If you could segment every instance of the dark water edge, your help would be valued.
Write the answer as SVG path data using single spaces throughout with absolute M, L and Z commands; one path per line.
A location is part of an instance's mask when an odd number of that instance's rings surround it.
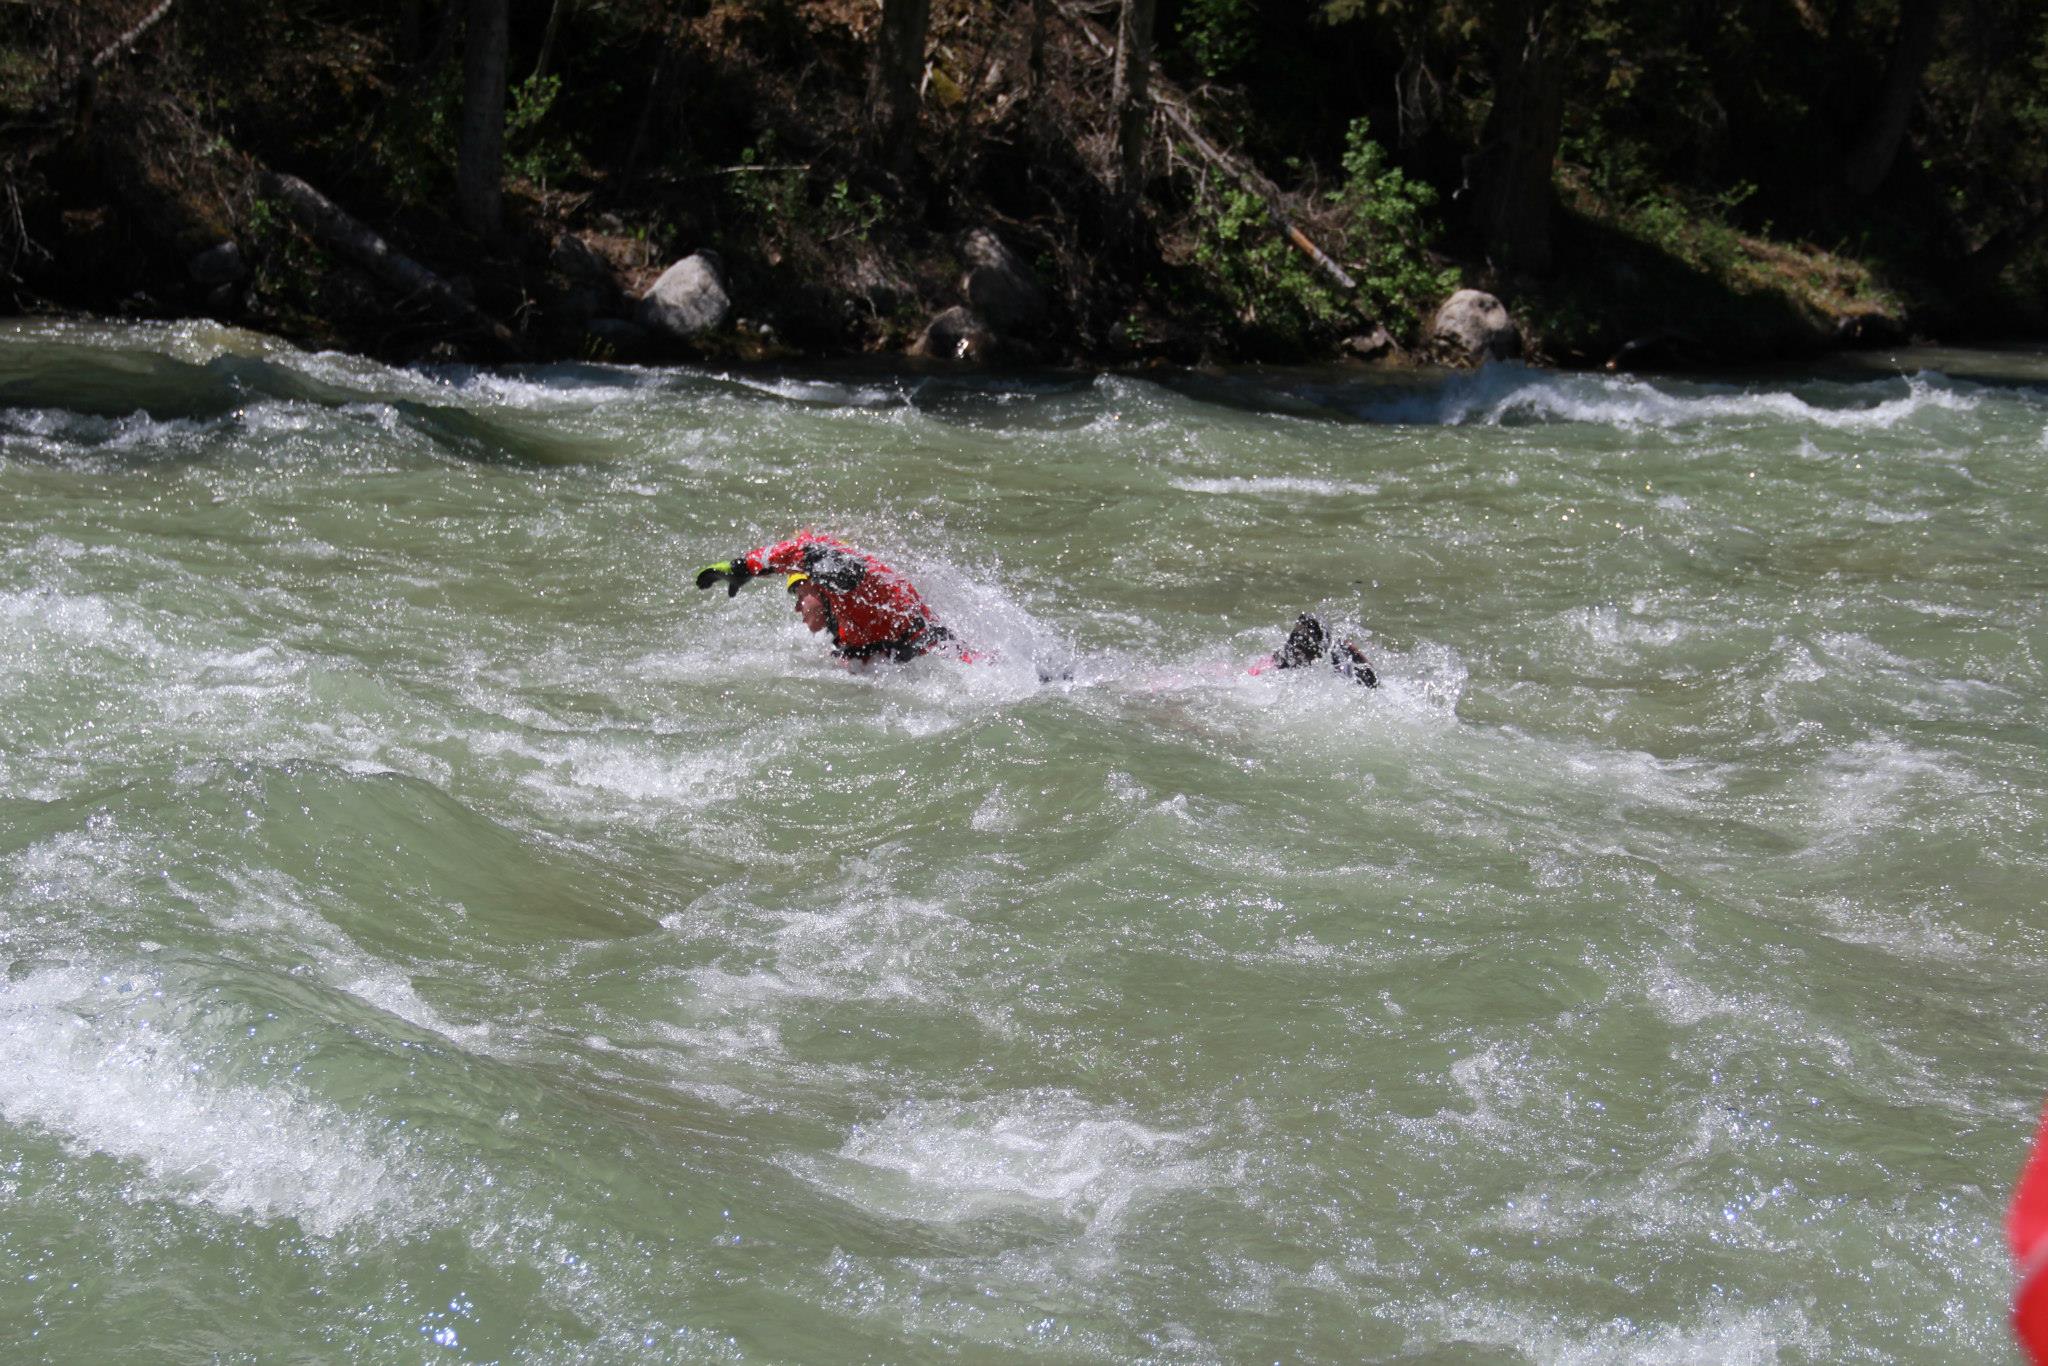
M 395 353 L 374 344 L 332 346 L 327 339 L 199 314 L 146 317 L 65 312 L 14 318 L 13 326 L 152 329 L 217 328 L 315 353 L 339 354 L 430 374 L 546 372 L 558 382 L 565 372 L 656 374 L 678 369 L 727 373 L 751 381 L 857 382 L 900 386 L 913 399 L 957 390 L 1055 389 L 1109 375 L 1151 380 L 1191 396 L 1228 405 L 1242 401 L 1261 411 L 1294 407 L 1333 415 L 1329 405 L 1301 398 L 1333 387 L 1382 394 L 1431 390 L 1474 368 L 1447 364 L 1412 352 L 1381 359 L 1278 362 L 1255 360 L 1194 361 L 1182 356 L 1076 352 L 1058 360 L 955 363 L 894 351 L 811 351 L 772 355 L 740 336 L 717 336 L 698 348 L 678 343 L 641 354 L 612 356 L 548 346 L 518 358 L 453 342 L 426 353 Z M 1800 345 L 1773 349 L 1751 364 L 1724 354 L 1646 353 L 1638 364 L 1516 362 L 1531 371 L 1562 376 L 1612 374 L 1713 383 L 1759 384 L 1858 379 L 1932 372 L 1988 386 L 2048 383 L 2048 340 L 2001 337 L 1887 346 L 1813 344 L 1807 334 Z M 234 407 L 236 383 L 265 383 L 230 374 L 228 389 L 212 401 Z M 278 393 L 273 397 L 321 399 L 318 394 Z M 0 389 L 0 401 L 19 402 L 10 389 Z M 51 356 L 41 366 L 56 369 L 63 359 Z M 81 411 L 95 411 L 90 394 Z M 285 387 L 304 386 L 296 376 Z
M 492 365 L 445 363 L 395 366 L 428 382 L 417 395 L 393 399 L 375 377 L 385 362 L 350 352 L 304 352 L 285 339 L 224 324 L 98 321 L 0 323 L 0 407 L 61 411 L 89 418 L 118 419 L 140 412 L 157 421 L 228 419 L 251 403 L 278 401 L 336 408 L 364 402 L 393 404 L 402 422 L 477 460 L 548 465 L 579 462 L 573 443 L 459 401 L 435 402 L 442 385 L 457 391 L 482 375 L 534 380 L 553 388 L 661 388 L 677 384 L 728 386 L 735 396 L 800 408 L 903 407 L 972 424 L 1019 402 L 1085 394 L 1104 380 L 1149 383 L 1196 403 L 1252 414 L 1374 426 L 1578 420 L 1581 405 L 1605 395 L 1681 390 L 1810 391 L 1826 406 L 1850 403 L 1873 382 L 1938 376 L 1952 382 L 2004 389 L 2048 387 L 2048 341 L 1989 348 L 1922 346 L 1841 352 L 1813 360 L 1613 375 L 1508 362 L 1473 368 L 1344 364 L 1094 367 L 1064 366 L 966 367 L 892 355 L 660 366 L 573 360 Z M 315 354 L 339 363 L 309 369 L 304 359 Z M 106 344 L 125 330 L 133 344 Z

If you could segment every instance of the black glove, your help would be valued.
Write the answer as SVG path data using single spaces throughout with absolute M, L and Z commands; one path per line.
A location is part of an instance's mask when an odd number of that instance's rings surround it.
M 741 587 L 755 575 L 747 568 L 743 559 L 722 561 L 705 566 L 698 571 L 695 582 L 699 590 L 707 589 L 720 579 L 726 580 L 729 597 L 735 596 Z

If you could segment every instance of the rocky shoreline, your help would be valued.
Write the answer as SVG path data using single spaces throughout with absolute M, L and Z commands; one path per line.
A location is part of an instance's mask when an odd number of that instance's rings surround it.
M 873 39 L 866 11 L 827 0 L 716 6 L 685 21 L 580 12 L 582 53 L 552 85 L 530 76 L 510 115 L 502 224 L 479 232 L 452 210 L 448 142 L 458 20 L 444 15 L 436 49 L 372 17 L 252 37 L 227 14 L 91 0 L 103 33 L 75 39 L 94 64 L 77 100 L 65 60 L 0 41 L 0 60 L 26 73 L 0 123 L 0 306 L 16 313 L 211 319 L 295 341 L 393 360 L 823 361 L 874 355 L 939 366 L 1261 363 L 1464 364 L 1508 356 L 1567 369 L 1678 369 L 1806 358 L 1933 335 L 1953 342 L 2008 337 L 2041 313 L 2024 295 L 1993 308 L 1930 265 L 1836 252 L 1605 193 L 1578 167 L 1555 166 L 1551 262 L 1541 270 L 1498 267 L 1483 245 L 1448 231 L 1437 191 L 1398 170 L 1356 119 L 1341 157 L 1309 163 L 1220 93 L 1156 84 L 1159 135 L 1141 195 L 1123 192 L 1106 112 L 1107 39 L 1082 12 L 1039 24 L 1034 51 L 1004 12 L 970 3 L 947 13 L 927 71 L 915 148 L 877 151 L 861 96 Z M 1294 169 L 1282 189 L 1219 126 Z M 597 79 L 623 61 L 646 93 Z M 662 119 L 690 139 L 661 147 Z
M 189 255 L 181 279 L 131 294 L 112 315 L 165 320 L 208 320 L 248 327 L 303 345 L 344 349 L 393 361 L 492 362 L 586 360 L 650 364 L 702 361 L 828 361 L 891 354 L 909 362 L 968 368 L 1054 365 L 1109 367 L 1154 361 L 1201 364 L 1218 362 L 1196 330 L 1165 321 L 1147 346 L 1096 347 L 1067 330 L 1057 295 L 996 227 L 971 227 L 954 244 L 951 275 L 933 301 L 885 300 L 892 316 L 913 319 L 855 345 L 821 346 L 788 336 L 779 320 L 792 307 L 814 311 L 828 287 L 812 280 L 765 290 L 739 287 L 719 251 L 703 247 L 658 267 L 620 249 L 619 235 L 558 229 L 528 250 L 512 278 L 480 285 L 473 275 L 445 277 L 404 253 L 300 179 L 265 174 L 262 193 L 288 210 L 296 230 L 332 257 L 321 277 L 302 282 L 315 297 L 336 295 L 425 317 L 424 337 L 398 336 L 343 314 L 315 326 L 267 308 L 257 265 L 267 248 L 226 237 Z M 1487 290 L 1459 287 L 1436 308 L 1414 345 L 1403 347 L 1380 325 L 1368 323 L 1337 341 L 1322 361 L 1391 367 L 1470 366 L 1511 358 L 1556 365 L 1559 359 L 1531 346 L 1509 303 Z M 1896 346 L 1915 339 L 1901 320 L 1873 309 L 1804 321 L 1762 354 L 1734 355 L 1680 327 L 1657 327 L 1625 341 L 1604 359 L 1583 357 L 1560 368 L 1681 370 L 1763 359 L 1809 359 L 1832 352 Z M 476 305 L 478 294 L 517 292 L 533 300 L 517 333 Z M 848 292 L 836 304 L 846 314 L 878 313 L 875 293 Z

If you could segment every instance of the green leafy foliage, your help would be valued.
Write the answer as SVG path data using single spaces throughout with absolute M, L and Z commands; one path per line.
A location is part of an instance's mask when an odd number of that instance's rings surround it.
M 886 207 L 880 195 L 872 190 L 862 193 L 852 192 L 846 179 L 836 180 L 823 198 L 822 209 L 827 229 L 825 235 L 830 241 L 850 237 L 863 242 L 868 241 L 873 230 L 885 217 Z
M 1177 24 L 1179 46 L 1202 72 L 1213 80 L 1230 74 L 1246 65 L 1256 51 L 1258 38 L 1258 9 L 1256 0 L 1187 0 Z
M 1410 340 L 1420 331 L 1422 318 L 1459 283 L 1456 271 L 1436 264 L 1429 253 L 1438 235 L 1435 191 L 1393 166 L 1384 148 L 1371 139 L 1368 121 L 1359 118 L 1348 130 L 1341 186 L 1327 194 L 1328 220 L 1338 235 L 1322 245 L 1341 260 L 1358 285 L 1357 294 L 1348 295 L 1286 239 L 1259 198 L 1238 188 L 1214 190 L 1198 198 L 1195 209 L 1198 232 L 1193 256 L 1248 328 L 1302 345 L 1370 318 Z
M 775 139 L 769 134 L 757 145 L 742 149 L 738 166 L 727 169 L 730 182 L 729 200 L 751 224 L 752 230 L 771 242 L 787 243 L 803 207 L 806 166 L 777 163 Z
M 1369 121 L 1360 117 L 1348 128 L 1343 159 L 1344 183 L 1330 198 L 1346 217 L 1346 259 L 1354 263 L 1363 302 L 1394 331 L 1413 331 L 1408 320 L 1417 318 L 1458 286 L 1457 272 L 1436 265 L 1429 254 L 1440 232 L 1435 213 L 1437 194 L 1428 184 L 1411 178 L 1390 162 L 1384 148 L 1371 138 Z
M 512 87 L 509 93 L 505 124 L 506 172 L 543 188 L 558 183 L 581 170 L 582 164 L 566 136 L 548 134 L 542 127 L 561 94 L 562 85 L 560 77 L 534 75 Z
M 401 204 L 426 205 L 446 197 L 452 190 L 457 132 L 460 122 L 461 100 L 459 73 L 452 65 L 444 65 L 427 80 L 415 98 L 391 100 L 379 113 L 368 144 L 392 197 Z
M 1330 330 L 1346 321 L 1349 313 L 1339 292 L 1311 269 L 1300 253 L 1281 236 L 1261 199 L 1243 190 L 1229 187 L 1199 197 L 1194 208 L 1198 231 L 1193 258 L 1234 310 L 1240 323 L 1257 332 L 1297 339 Z

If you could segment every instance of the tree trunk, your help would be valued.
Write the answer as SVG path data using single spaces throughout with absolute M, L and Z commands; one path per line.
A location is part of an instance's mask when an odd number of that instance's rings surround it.
M 519 355 L 522 347 L 508 329 L 483 314 L 437 275 L 393 248 L 387 242 L 311 186 L 296 177 L 263 172 L 260 187 L 264 196 L 281 202 L 318 242 L 355 262 L 403 297 L 422 301 L 445 318 L 488 336 L 509 354 Z
M 1492 8 L 1498 21 L 1489 27 L 1494 35 L 1488 56 L 1493 88 L 1493 102 L 1472 167 L 1475 227 L 1492 263 L 1500 270 L 1542 274 L 1550 269 L 1552 252 L 1553 169 L 1562 127 L 1564 62 L 1573 16 L 1571 0 L 1505 0 Z
M 1046 74 L 1045 51 L 1045 35 L 1050 0 L 1029 0 L 1029 30 L 1027 70 L 1031 92 L 1035 95 L 1044 89 Z
M 1944 0 L 1906 0 L 1900 18 L 1899 29 L 1876 105 L 1844 164 L 1844 183 L 1857 196 L 1871 196 L 1889 174 L 1899 151 L 1925 72 L 1935 52 Z
M 533 73 L 533 78 L 538 81 L 548 74 L 553 52 L 566 12 L 572 8 L 574 0 L 554 0 L 547 21 L 540 50 Z
M 636 178 L 649 142 L 661 93 L 675 49 L 669 26 L 665 23 L 660 31 L 661 49 L 654 63 L 647 89 L 623 165 L 621 182 L 630 186 Z
M 1157 0 L 1122 0 L 1112 94 L 1117 129 L 1118 167 L 1117 189 L 1126 213 L 1134 212 L 1143 187 L 1147 127 L 1150 113 L 1149 78 L 1153 32 Z
M 463 112 L 457 164 L 457 202 L 461 219 L 474 233 L 494 237 L 501 227 L 504 117 L 508 39 L 508 0 L 469 0 L 465 39 Z
M 410 68 L 417 62 L 422 48 L 422 31 L 421 0 L 403 0 L 399 17 L 396 44 L 397 57 L 401 65 Z
M 1165 119 L 1185 137 L 1189 148 L 1243 190 L 1259 199 L 1282 235 L 1348 295 L 1357 292 L 1355 280 L 1289 219 L 1278 190 L 1257 171 L 1222 151 L 1204 134 L 1197 117 L 1163 73 L 1158 73 L 1157 93 L 1152 98 Z M 1115 48 L 1096 28 L 1092 21 L 1068 0 L 1046 0 L 1057 8 L 1076 32 L 1105 59 L 1114 61 Z
M 883 16 L 871 68 L 867 100 L 869 135 L 885 162 L 899 170 L 907 168 L 913 150 L 931 0 L 883 0 Z

